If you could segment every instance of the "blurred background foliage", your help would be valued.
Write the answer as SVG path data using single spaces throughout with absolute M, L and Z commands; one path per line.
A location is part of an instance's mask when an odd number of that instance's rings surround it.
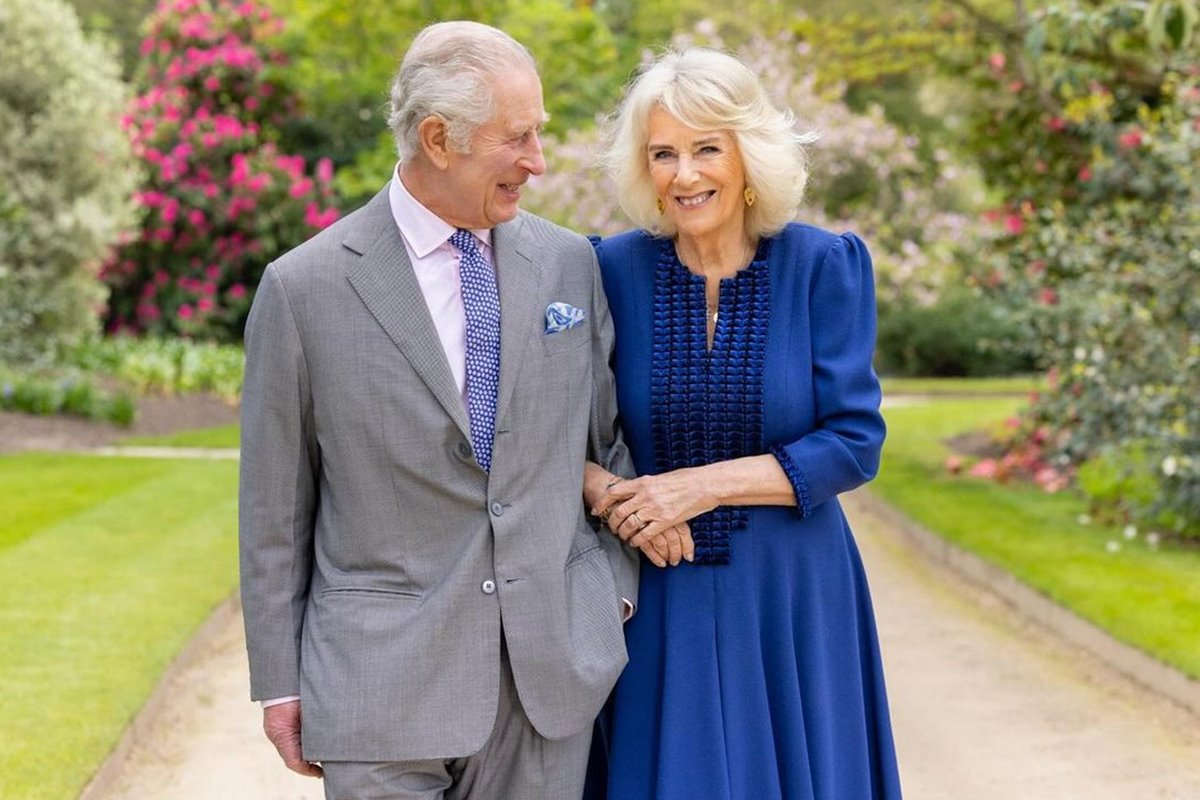
M 812 148 L 812 183 L 801 220 L 864 235 L 876 260 L 880 312 L 879 369 L 895 375 L 982 375 L 1050 369 L 1050 381 L 1007 441 L 1009 461 L 979 470 L 1003 477 L 1022 471 L 1052 489 L 1084 476 L 1102 502 L 1132 486 L 1115 504 L 1126 518 L 1191 536 L 1200 530 L 1200 294 L 1200 167 L 1200 0 L 746 0 L 260 0 L 282 24 L 282 31 L 256 32 L 247 45 L 267 54 L 259 81 L 276 82 L 292 101 L 286 112 L 263 121 L 246 154 L 266 143 L 292 158 L 274 184 L 302 194 L 312 180 L 342 212 L 357 207 L 387 182 L 396 158 L 384 121 L 390 76 L 416 31 L 436 19 L 470 18 L 505 28 L 531 48 L 541 66 L 551 120 L 544 142 L 550 171 L 527 192 L 526 207 L 583 232 L 609 233 L 627 226 L 595 161 L 608 114 L 641 63 L 664 46 L 694 42 L 724 47 L 753 65 L 776 100 L 795 109 L 801 127 L 821 134 Z M 233 340 L 267 253 L 296 243 L 251 227 L 244 236 L 264 258 L 251 259 L 207 293 L 227 304 L 217 326 L 199 325 L 194 311 L 221 259 L 146 247 L 134 272 L 144 276 L 124 305 L 133 330 Z M 242 5 L 226 0 L 71 0 L 83 27 L 139 95 L 146 97 L 146 19 Z M 178 279 L 157 311 L 176 315 L 167 322 L 139 323 L 137 307 L 160 259 Z M 0 229 L 15 230 L 32 185 L 11 177 L 0 185 Z M 333 219 L 311 205 L 270 229 L 301 236 Z M 179 187 L 151 169 L 137 180 L 165 197 Z M 178 190 L 170 215 L 185 220 L 190 209 L 188 193 Z M 3 71 L 30 69 L 0 51 Z M 96 259 L 80 251 L 76 274 L 85 274 Z M 0 152 L 0 174 L 13 175 L 10 153 Z M 56 9 L 55 0 L 31 0 L 23 4 Z M 63 332 L 64 353 L 80 328 Z

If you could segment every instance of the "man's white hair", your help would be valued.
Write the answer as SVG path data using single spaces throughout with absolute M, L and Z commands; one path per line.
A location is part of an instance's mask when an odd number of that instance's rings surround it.
M 445 122 L 450 146 L 458 152 L 467 153 L 476 130 L 495 116 L 496 110 L 490 82 L 510 68 L 527 68 L 536 72 L 536 64 L 528 50 L 509 35 L 493 27 L 470 21 L 451 21 L 429 25 L 417 35 L 402 61 L 391 85 L 388 123 L 395 140 L 400 161 L 407 161 L 419 151 L 419 126 L 424 119 L 434 115 Z

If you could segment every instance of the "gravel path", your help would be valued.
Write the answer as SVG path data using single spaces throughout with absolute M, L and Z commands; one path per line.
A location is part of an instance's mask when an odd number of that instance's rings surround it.
M 909 800 L 1197 800 L 1200 796 L 1200 719 L 1144 690 L 1092 657 L 1063 645 L 992 597 L 914 556 L 898 535 L 864 511 L 853 511 L 853 521 L 870 576 L 881 635 L 904 786 Z M 88 800 L 171 798 L 177 800 L 314 800 L 322 796 L 319 782 L 288 774 L 260 733 L 258 709 L 246 700 L 246 666 L 239 618 L 232 614 L 195 661 L 170 680 L 168 698 L 118 771 L 109 791 L 93 794 Z

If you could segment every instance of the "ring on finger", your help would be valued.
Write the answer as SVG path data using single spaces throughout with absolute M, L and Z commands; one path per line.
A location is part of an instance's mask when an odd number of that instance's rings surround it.
M 646 527 L 647 523 L 642 519 L 638 510 L 636 510 L 631 513 L 630 517 L 635 517 L 638 524 L 639 529 Z

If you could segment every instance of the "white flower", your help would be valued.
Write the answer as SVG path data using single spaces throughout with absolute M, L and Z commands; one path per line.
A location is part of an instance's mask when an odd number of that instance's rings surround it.
M 1077 518 L 1077 522 L 1081 525 L 1089 525 L 1091 522 L 1091 517 L 1087 514 L 1080 514 Z
M 1151 531 L 1152 532 L 1147 533 L 1146 538 L 1147 544 L 1152 548 L 1157 548 L 1161 538 L 1159 533 Z
M 1083 347 L 1079 346 L 1074 349 L 1074 361 L 1081 362 L 1085 360 L 1087 356 L 1087 350 Z
M 1120 551 L 1121 547 L 1119 542 L 1110 540 L 1106 545 L 1106 551 L 1109 553 L 1116 553 Z
M 1137 530 L 1136 526 L 1132 525 L 1126 525 L 1123 531 L 1124 538 L 1128 540 L 1133 540 L 1137 535 Z
M 1174 476 L 1178 470 L 1178 460 L 1173 456 L 1168 456 L 1162 461 L 1161 468 L 1162 473 L 1169 477 Z

